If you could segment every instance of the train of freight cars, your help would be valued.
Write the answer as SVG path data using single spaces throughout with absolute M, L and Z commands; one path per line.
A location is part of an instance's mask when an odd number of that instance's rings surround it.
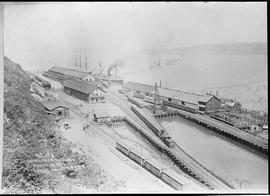
M 140 103 L 133 98 L 129 97 L 128 96 L 128 101 L 136 105 L 137 107 L 142 108 L 145 106 L 141 103 Z
M 40 77 L 33 73 L 31 73 L 31 78 L 39 85 L 47 90 L 50 90 L 51 88 L 51 84 L 47 81 L 41 78 Z
M 183 190 L 183 184 L 178 181 L 175 176 L 173 177 L 171 176 L 174 176 L 167 171 L 166 172 L 161 169 L 160 169 L 152 163 L 136 153 L 132 151 L 128 148 L 126 147 L 122 144 L 118 142 L 116 142 L 116 149 L 118 150 L 134 161 L 138 164 L 163 181 L 172 187 L 177 190 Z
M 146 114 L 143 112 L 139 110 L 132 106 L 131 109 L 149 128 L 162 140 L 164 144 L 165 144 L 169 147 L 174 147 L 175 145 L 175 143 L 164 129 L 163 127 L 162 127 L 158 124 L 157 123 L 155 127 L 145 116 Z

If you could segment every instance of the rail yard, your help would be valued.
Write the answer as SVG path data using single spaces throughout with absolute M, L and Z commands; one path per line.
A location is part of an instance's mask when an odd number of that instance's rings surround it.
M 189 104 L 187 100 L 183 101 L 172 101 L 166 98 L 171 93 L 180 93 L 175 91 L 170 92 L 161 96 L 157 94 L 158 90 L 157 85 L 153 86 L 144 86 L 140 84 L 135 84 L 134 93 L 130 83 L 128 89 L 120 83 L 116 85 L 112 84 L 104 85 L 105 81 L 90 75 L 74 70 L 59 68 L 53 68 L 42 75 L 36 74 L 31 74 L 32 79 L 47 92 L 43 96 L 50 95 L 53 99 L 57 99 L 67 105 L 69 109 L 81 116 L 85 119 L 83 130 L 99 130 L 97 132 L 102 135 L 103 140 L 118 157 L 121 153 L 147 171 L 151 173 L 173 189 L 177 191 L 182 191 L 187 190 L 187 181 L 191 181 L 206 190 L 215 191 L 215 190 L 237 192 L 237 187 L 226 179 L 216 174 L 193 157 L 177 143 L 174 139 L 157 120 L 164 118 L 177 117 L 186 119 L 217 133 L 256 150 L 260 153 L 268 154 L 268 139 L 257 136 L 221 121 L 208 114 L 208 110 L 202 109 L 202 104 L 206 107 L 211 100 L 215 105 L 218 100 L 216 97 L 208 95 L 204 97 L 200 95 L 188 94 L 184 96 L 191 96 L 194 103 Z M 173 167 L 175 171 L 180 172 L 175 175 L 163 166 L 157 166 L 159 161 L 155 160 L 154 164 L 147 158 L 139 153 L 134 152 L 132 147 L 123 143 L 123 136 L 119 138 L 117 124 L 124 124 L 130 127 L 131 132 L 137 133 L 141 136 L 138 140 L 145 142 L 157 151 L 164 155 L 169 162 L 169 167 Z M 65 80 L 73 81 L 79 81 L 85 85 L 93 86 L 87 92 L 79 87 L 74 86 L 72 92 L 57 88 L 51 88 L 50 83 L 46 81 L 46 77 L 65 85 Z M 105 127 L 111 128 L 116 135 L 104 130 Z M 145 151 L 144 147 L 140 146 L 141 151 Z M 199 102 L 199 108 L 195 107 Z M 97 121 L 97 115 L 101 120 Z M 58 72 L 64 71 L 63 75 Z M 99 102 L 101 96 L 103 101 Z

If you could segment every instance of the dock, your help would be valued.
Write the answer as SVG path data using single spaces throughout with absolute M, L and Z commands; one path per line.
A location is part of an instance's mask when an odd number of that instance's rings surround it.
M 137 131 L 141 133 L 144 138 L 148 141 L 155 147 L 166 155 L 175 164 L 183 171 L 195 179 L 199 181 L 207 187 L 212 190 L 230 190 L 235 188 L 229 184 L 219 177 L 214 174 L 209 170 L 203 166 L 193 158 L 181 148 L 178 145 L 176 149 L 171 149 L 165 145 L 160 141 L 155 139 L 139 125 L 136 124 L 133 120 L 128 117 L 127 116 L 126 121 L 126 122 Z
M 255 149 L 265 154 L 268 154 L 268 140 L 264 138 L 260 137 L 257 136 L 241 130 L 228 124 L 223 123 L 217 120 L 207 116 L 199 114 L 196 114 L 188 112 L 178 109 L 178 110 L 166 113 L 167 114 L 157 114 L 153 116 L 156 118 L 160 118 L 174 116 L 179 116 L 192 121 L 218 133 L 227 136 L 227 137 L 242 143 Z
M 264 138 L 259 137 L 243 131 L 235 127 L 222 123 L 215 119 L 198 114 L 194 114 L 187 112 L 179 110 L 178 111 L 178 115 L 197 123 L 201 125 L 217 132 L 221 134 L 223 134 L 235 140 L 239 141 L 256 149 L 264 153 L 268 153 L 268 142 L 269 141 Z

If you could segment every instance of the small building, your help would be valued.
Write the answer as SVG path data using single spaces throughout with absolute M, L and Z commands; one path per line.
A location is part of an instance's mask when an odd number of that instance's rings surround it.
M 94 120 L 94 121 L 98 123 L 107 122 L 109 120 L 110 116 L 108 113 L 104 112 L 98 112 L 93 114 Z
M 205 113 L 203 112 L 208 113 L 209 113 L 217 111 L 221 108 L 221 100 L 218 98 L 216 96 L 207 94 L 208 95 L 202 95 L 199 99 L 198 104 L 199 102 L 199 111 Z
M 104 101 L 104 91 L 97 86 L 96 87 L 95 83 L 88 82 L 76 80 L 67 80 L 66 82 L 65 80 L 63 84 L 64 88 L 64 92 L 68 94 L 76 97 L 83 100 L 93 102 L 100 102 Z
M 50 114 L 61 117 L 69 116 L 69 107 L 64 103 L 56 99 L 50 98 L 46 98 L 42 100 L 41 103 L 45 108 L 48 114 Z
M 226 111 L 240 111 L 242 106 L 241 107 L 241 103 L 239 102 L 229 100 L 227 101 L 223 101 L 223 103 L 221 105 L 222 109 Z

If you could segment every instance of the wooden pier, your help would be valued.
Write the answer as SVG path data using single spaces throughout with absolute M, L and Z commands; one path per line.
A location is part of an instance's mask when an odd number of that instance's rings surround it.
M 155 139 L 140 126 L 135 123 L 132 119 L 128 118 L 126 118 L 126 122 L 133 128 L 137 131 L 141 133 L 144 138 L 160 151 L 166 155 L 175 164 L 183 171 L 195 179 L 199 181 L 208 187 L 209 189 L 214 190 L 230 190 L 235 188 L 229 184 L 219 177 L 214 174 L 206 168 L 199 163 L 182 149 L 178 146 L 179 147 L 175 149 L 171 149 L 162 143 L 162 142 Z
M 217 120 L 207 116 L 199 114 L 196 114 L 188 112 L 182 110 L 178 110 L 173 112 L 169 112 L 166 114 L 158 114 L 154 115 L 156 119 L 157 118 L 160 118 L 174 116 L 179 116 L 185 118 L 203 126 L 227 137 L 242 143 L 261 152 L 265 154 L 268 154 L 268 141 L 267 139 L 250 134 L 230 125 L 223 123 Z

